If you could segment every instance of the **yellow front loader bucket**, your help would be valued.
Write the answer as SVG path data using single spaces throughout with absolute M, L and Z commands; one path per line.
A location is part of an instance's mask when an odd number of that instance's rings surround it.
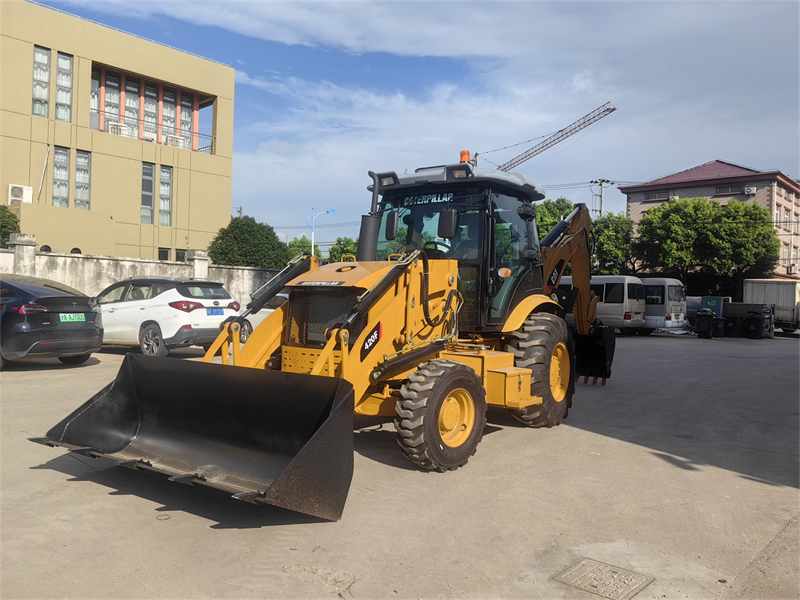
M 223 490 L 244 501 L 274 505 L 329 520 L 340 520 L 353 474 L 353 386 L 342 379 L 236 367 L 165 358 L 128 354 L 115 380 L 54 427 L 44 437 L 31 440 L 50 446 L 62 446 L 87 456 L 111 458 L 121 466 L 150 469 L 170 476 L 170 480 L 192 485 L 199 484 Z

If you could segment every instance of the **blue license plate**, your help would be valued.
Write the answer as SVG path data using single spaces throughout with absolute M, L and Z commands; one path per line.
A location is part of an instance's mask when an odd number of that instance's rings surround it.
M 207 311 L 207 315 L 211 316 L 214 315 L 223 315 L 224 313 L 222 308 L 207 308 L 206 311 Z

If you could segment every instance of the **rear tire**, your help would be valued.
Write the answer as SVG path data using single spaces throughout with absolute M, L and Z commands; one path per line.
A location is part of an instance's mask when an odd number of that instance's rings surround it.
M 142 330 L 140 338 L 140 346 L 141 350 L 144 355 L 164 357 L 169 354 L 169 350 L 163 338 L 159 326 L 154 324 L 149 324 Z
M 448 360 L 433 360 L 411 373 L 400 391 L 401 399 L 396 402 L 397 417 L 395 421 L 398 442 L 406 457 L 416 465 L 425 469 L 443 472 L 456 469 L 465 464 L 474 453 L 482 437 L 486 421 L 485 389 L 480 378 L 474 370 L 463 364 Z
M 638 334 L 646 336 L 652 334 L 654 330 L 654 329 L 645 328 L 641 328 L 638 330 Z
M 515 366 L 532 370 L 531 385 L 531 395 L 543 397 L 543 403 L 539 405 L 532 405 L 524 409 L 510 409 L 511 414 L 519 421 L 531 427 L 551 427 L 560 424 L 567 415 L 568 409 L 571 405 L 574 392 L 575 362 L 573 343 L 565 321 L 557 316 L 549 313 L 537 313 L 529 316 L 521 328 L 513 333 L 506 350 L 515 355 Z
M 64 364 L 69 365 L 76 365 L 85 363 L 91 355 L 91 353 L 82 355 L 72 356 L 58 357 L 60 361 Z
M 625 327 L 627 328 L 620 328 L 620 332 L 625 335 L 636 335 L 639 329 L 635 328 L 631 328 Z

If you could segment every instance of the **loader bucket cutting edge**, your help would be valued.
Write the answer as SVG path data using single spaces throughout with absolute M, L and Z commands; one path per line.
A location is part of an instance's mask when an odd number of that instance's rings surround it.
M 353 419 L 354 395 L 351 383 L 341 379 L 128 354 L 114 382 L 108 385 L 49 431 L 47 437 L 31 439 L 39 443 L 84 450 L 116 460 L 125 466 L 155 470 L 181 483 L 201 484 L 229 492 L 240 500 L 269 504 L 329 520 L 340 520 L 353 474 Z
M 607 326 L 595 326 L 588 335 L 574 334 L 576 365 L 576 372 L 577 376 L 600 378 L 606 379 L 610 377 L 615 348 L 614 328 Z

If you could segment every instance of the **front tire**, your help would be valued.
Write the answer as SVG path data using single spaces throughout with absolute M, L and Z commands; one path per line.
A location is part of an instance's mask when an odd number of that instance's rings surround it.
M 521 328 L 513 333 L 506 349 L 515 356 L 515 366 L 532 370 L 531 383 L 531 395 L 543 397 L 542 404 L 532 405 L 523 409 L 510 409 L 511 414 L 519 421 L 531 427 L 551 427 L 560 424 L 567 415 L 568 409 L 571 405 L 574 392 L 575 366 L 573 343 L 565 321 L 557 316 L 549 313 L 537 313 L 529 316 Z
M 637 333 L 640 335 L 644 335 L 645 336 L 649 335 L 653 333 L 654 329 L 646 328 L 640 328 Z
M 433 360 L 411 373 L 400 391 L 401 399 L 396 402 L 397 417 L 395 421 L 398 442 L 406 457 L 416 465 L 425 469 L 443 472 L 463 466 L 475 452 L 482 437 L 486 421 L 485 389 L 480 378 L 474 370 L 463 364 L 448 360 Z
M 72 356 L 58 357 L 60 361 L 64 364 L 69 365 L 76 365 L 85 363 L 91 355 L 91 353 L 82 355 Z
M 143 329 L 140 338 L 140 346 L 141 350 L 144 355 L 164 357 L 168 355 L 169 351 L 158 326 L 154 324 L 150 324 Z

